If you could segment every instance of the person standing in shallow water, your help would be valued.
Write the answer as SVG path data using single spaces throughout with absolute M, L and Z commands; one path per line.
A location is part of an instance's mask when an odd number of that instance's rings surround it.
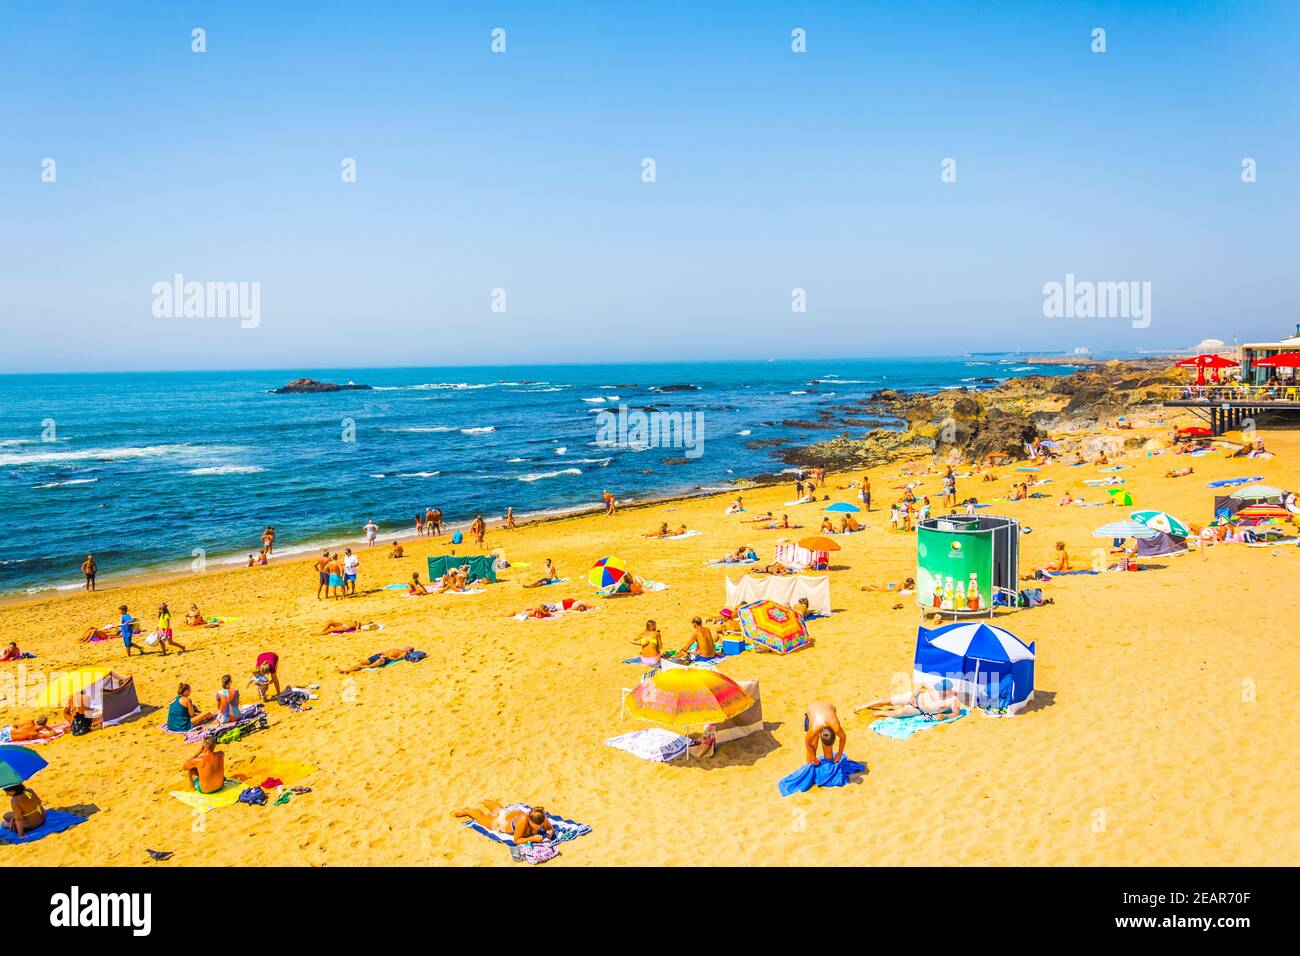
M 92 591 L 96 590 L 95 582 L 97 571 L 97 566 L 93 554 L 88 554 L 81 567 L 81 571 L 85 577 L 85 590 Z

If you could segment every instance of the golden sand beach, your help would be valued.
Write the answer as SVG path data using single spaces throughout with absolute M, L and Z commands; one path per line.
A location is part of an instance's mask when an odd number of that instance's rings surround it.
M 0 606 L 0 632 L 35 654 L 44 672 L 103 664 L 134 677 L 141 701 L 160 709 L 125 724 L 42 746 L 50 765 L 33 783 L 50 808 L 95 808 L 86 823 L 28 846 L 0 846 L 4 865 L 144 865 L 147 849 L 175 851 L 170 865 L 499 865 L 511 862 L 504 849 L 455 823 L 449 811 L 485 798 L 536 803 L 594 829 L 563 848 L 555 865 L 1222 864 L 1300 864 L 1294 735 L 1300 707 L 1286 682 L 1300 667 L 1291 590 L 1300 572 L 1300 548 L 1230 545 L 1150 562 L 1150 571 L 1059 578 L 1042 586 L 1053 604 L 1000 617 L 998 622 L 1038 648 L 1036 703 L 1011 720 L 976 715 L 900 742 L 879 737 L 850 708 L 909 679 L 919 615 L 913 600 L 859 589 L 915 574 L 915 536 L 889 530 L 888 507 L 902 482 L 897 464 L 870 470 L 876 501 L 865 532 L 844 537 L 830 576 L 834 615 L 810 623 L 816 647 L 784 657 L 746 653 L 720 666 L 729 677 L 760 680 L 767 731 L 721 746 L 713 758 L 661 765 L 611 749 L 602 741 L 644 724 L 619 719 L 621 689 L 633 687 L 643 668 L 622 664 L 647 618 L 658 620 L 670 647 L 684 642 L 692 615 L 717 613 L 730 570 L 701 564 L 745 543 L 770 560 L 774 542 L 817 531 L 826 502 L 787 507 L 791 485 L 743 491 L 749 513 L 785 510 L 803 531 L 759 531 L 722 512 L 731 496 L 710 496 L 488 532 L 487 543 L 518 563 L 482 594 L 409 597 L 382 587 L 426 572 L 426 556 L 447 552 L 446 538 L 407 543 L 404 560 L 362 546 L 361 596 L 341 601 L 318 601 L 311 556 L 273 561 L 270 566 L 133 582 L 102 577 L 99 592 L 45 596 Z M 224 672 L 242 685 L 260 651 L 276 650 L 287 682 L 321 685 L 311 710 L 295 714 L 271 704 L 271 728 L 224 747 L 229 773 L 281 758 L 313 765 L 309 793 L 283 806 L 233 806 L 199 817 L 168 793 L 185 785 L 180 765 L 198 749 L 158 730 L 179 681 L 193 683 L 196 703 L 207 710 Z M 1295 486 L 1300 434 L 1265 433 L 1272 460 L 1130 454 L 1121 460 L 1137 507 L 1157 507 L 1201 525 L 1213 517 L 1211 480 L 1255 474 L 1280 487 Z M 1022 541 L 1021 573 L 1048 562 L 1056 539 L 1066 540 L 1076 564 L 1091 560 L 1093 529 L 1131 509 L 1058 507 L 1064 489 L 1098 502 L 1105 494 L 1081 484 L 1100 470 L 1055 463 L 1044 468 L 1046 498 L 993 506 L 1033 529 Z M 848 733 L 847 754 L 870 768 L 851 786 L 782 798 L 775 784 L 802 761 L 802 709 L 815 698 L 836 701 Z M 179 618 L 193 601 L 207 614 L 238 618 L 216 629 L 177 629 L 185 654 L 125 658 L 120 642 L 77 643 L 86 626 L 114 621 L 123 602 L 148 626 L 164 599 Z M 586 569 L 606 553 L 622 556 L 640 575 L 669 584 L 668 590 L 602 602 L 595 613 L 519 623 L 509 616 L 541 600 L 591 596 Z M 410 644 L 429 658 L 344 677 L 336 670 L 378 650 Z M 383 632 L 318 636 L 329 618 L 382 621 Z M 1016 472 L 1004 468 L 997 484 L 962 480 L 958 496 L 1003 496 Z M 569 584 L 524 591 L 549 556 Z M 664 521 L 702 532 L 679 542 L 640 537 Z M 832 475 L 825 489 L 833 500 L 854 500 L 845 475 Z M 1195 475 L 1166 479 L 1165 470 L 1189 463 Z M 930 475 L 917 493 L 938 494 L 939 478 Z M 5 722 L 37 712 L 6 710 Z

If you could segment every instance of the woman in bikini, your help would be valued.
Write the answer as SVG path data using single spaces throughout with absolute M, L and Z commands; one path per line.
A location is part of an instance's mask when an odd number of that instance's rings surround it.
M 218 723 L 223 724 L 235 723 L 242 718 L 242 709 L 239 703 L 239 690 L 231 688 L 232 678 L 228 673 L 221 678 L 221 687 L 216 693 L 217 714 L 216 719 Z
M 962 703 L 948 680 L 940 680 L 932 687 L 923 684 L 915 686 L 912 692 L 873 701 L 853 708 L 855 713 L 871 709 L 879 717 L 904 717 L 921 715 L 934 719 L 960 716 Z
M 5 829 L 11 830 L 21 837 L 26 833 L 38 828 L 45 822 L 46 816 L 45 809 L 39 796 L 24 783 L 4 788 L 11 801 L 11 810 L 5 813 L 0 823 Z
M 647 666 L 654 666 L 659 664 L 663 653 L 663 638 L 654 620 L 647 620 L 644 632 L 630 643 L 640 646 L 640 662 Z
M 555 833 L 544 808 L 540 806 L 530 807 L 518 804 L 507 807 L 494 800 L 484 800 L 479 807 L 464 808 L 453 812 L 455 819 L 470 818 L 486 829 L 510 836 L 516 844 L 536 843 L 546 839 L 554 839 Z

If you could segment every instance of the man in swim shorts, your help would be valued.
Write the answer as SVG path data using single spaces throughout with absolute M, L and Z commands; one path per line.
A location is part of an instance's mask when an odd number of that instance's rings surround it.
M 318 580 L 317 599 L 319 600 L 322 596 L 322 590 L 328 596 L 329 575 L 327 569 L 329 562 L 329 552 L 327 550 L 322 552 L 322 556 L 314 562 L 314 566 L 318 574 Z
M 344 592 L 355 596 L 357 576 L 359 568 L 359 559 L 350 548 L 345 548 L 345 555 L 343 559 L 344 581 Z
M 204 737 L 200 750 L 196 755 L 185 763 L 182 768 L 187 774 L 189 782 L 193 789 L 200 794 L 210 794 L 221 790 L 225 783 L 224 766 L 224 752 L 215 750 L 216 740 L 215 736 L 209 735 Z
M 377 669 L 393 662 L 402 660 L 414 651 L 414 647 L 409 646 L 402 648 L 396 648 L 380 653 L 376 653 L 348 668 L 340 669 L 338 673 L 350 673 L 366 669 Z
M 97 573 L 97 565 L 92 554 L 88 554 L 86 559 L 81 567 L 81 570 L 85 577 L 85 589 L 91 591 L 95 591 L 95 581 Z

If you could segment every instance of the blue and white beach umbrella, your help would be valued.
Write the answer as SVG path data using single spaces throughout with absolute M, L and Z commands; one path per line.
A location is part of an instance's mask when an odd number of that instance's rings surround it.
M 987 623 L 959 622 L 929 631 L 929 643 L 935 648 L 965 659 L 976 659 L 986 661 L 1011 663 L 1035 659 L 1034 651 L 1017 637 L 1004 629 Z
M 1095 530 L 1092 535 L 1096 537 L 1120 540 L 1128 538 L 1148 539 L 1155 537 L 1161 533 L 1158 529 L 1131 519 L 1127 519 L 1109 523 Z

